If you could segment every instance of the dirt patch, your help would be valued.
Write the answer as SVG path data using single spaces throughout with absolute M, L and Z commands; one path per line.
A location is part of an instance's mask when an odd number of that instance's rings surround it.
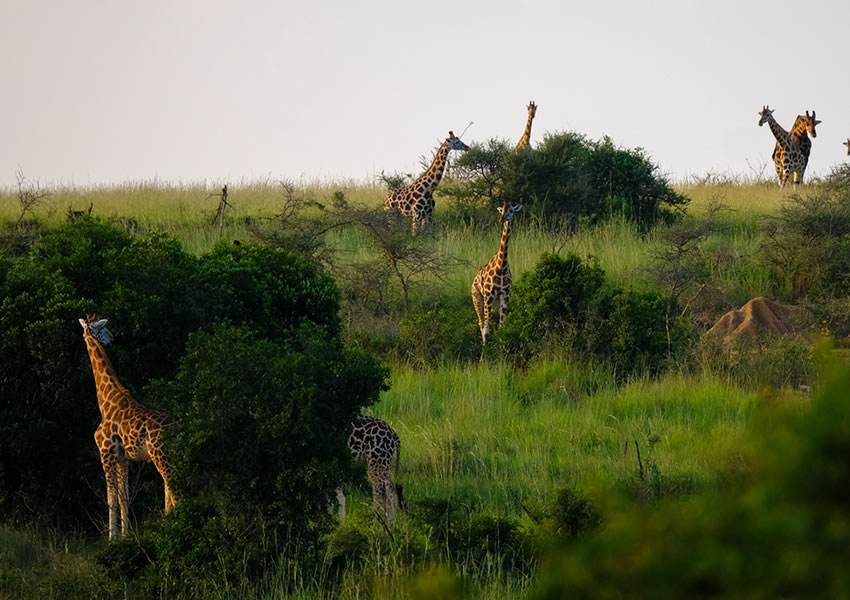
M 749 342 L 755 342 L 766 335 L 779 336 L 794 333 L 796 329 L 792 321 L 793 316 L 799 309 L 794 306 L 779 304 L 764 297 L 758 297 L 751 300 L 739 309 L 731 311 L 722 316 L 706 334 L 712 336 L 722 336 L 725 341 L 739 340 Z

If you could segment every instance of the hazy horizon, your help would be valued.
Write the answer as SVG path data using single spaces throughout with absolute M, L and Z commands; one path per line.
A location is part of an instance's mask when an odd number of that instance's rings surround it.
M 768 127 L 757 127 L 758 111 L 767 103 L 782 126 L 789 130 L 796 115 L 815 109 L 820 121 L 806 176 L 822 174 L 848 158 L 842 142 L 850 136 L 850 84 L 840 48 L 850 16 L 850 3 L 813 2 L 804 8 L 786 1 L 759 7 L 745 3 L 662 0 L 649 6 L 625 2 L 563 3 L 535 0 L 516 2 L 434 2 L 419 6 L 381 0 L 362 5 L 337 1 L 289 2 L 161 2 L 126 4 L 89 0 L 69 4 L 8 0 L 0 7 L 0 74 L 6 86 L 0 149 L 0 187 L 14 186 L 16 170 L 47 185 L 112 185 L 138 181 L 220 184 L 262 180 L 369 182 L 381 172 L 420 173 L 419 156 L 429 156 L 451 128 L 458 134 L 473 122 L 462 138 L 469 144 L 495 137 L 515 143 L 524 130 L 528 100 L 538 103 L 531 144 L 538 144 L 546 132 L 575 131 L 596 140 L 608 134 L 619 147 L 642 147 L 665 175 L 678 182 L 708 173 L 775 176 L 770 158 L 775 141 Z

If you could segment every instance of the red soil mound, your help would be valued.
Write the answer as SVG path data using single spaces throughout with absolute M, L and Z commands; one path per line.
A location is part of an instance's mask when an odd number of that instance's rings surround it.
M 778 304 L 764 297 L 758 297 L 751 300 L 738 310 L 731 311 L 722 316 L 706 335 L 722 335 L 726 341 L 739 338 L 749 342 L 754 342 L 764 335 L 784 335 L 796 331 L 791 318 L 797 308 L 793 306 Z

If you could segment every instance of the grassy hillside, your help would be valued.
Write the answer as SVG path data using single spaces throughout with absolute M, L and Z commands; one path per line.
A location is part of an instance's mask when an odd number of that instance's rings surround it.
M 603 505 L 609 493 L 641 503 L 686 496 L 702 490 L 718 490 L 748 468 L 752 433 L 765 425 L 750 418 L 760 404 L 807 406 L 809 394 L 780 385 L 759 389 L 704 363 L 704 369 L 672 370 L 655 380 L 642 376 L 621 384 L 601 365 L 575 364 L 567 357 L 548 357 L 521 371 L 497 360 L 416 365 L 392 360 L 392 387 L 369 412 L 390 422 L 402 438 L 400 479 L 409 502 L 439 499 L 464 507 L 466 514 L 480 513 L 509 520 L 522 530 L 534 530 L 536 514 L 543 514 L 561 489 L 572 489 Z M 370 498 L 365 485 L 351 496 L 352 523 L 369 533 L 363 567 L 350 569 L 339 588 L 321 579 L 306 579 L 291 565 L 271 564 L 264 582 L 209 581 L 211 598 L 433 597 L 434 589 L 451 589 L 458 575 L 465 579 L 467 597 L 526 597 L 533 589 L 533 577 L 504 570 L 498 556 L 466 562 L 446 552 L 440 539 L 422 541 L 402 517 L 397 534 L 398 545 L 387 547 L 383 532 L 371 522 Z M 30 214 L 47 223 L 64 221 L 68 210 L 86 210 L 91 203 L 95 216 L 111 220 L 138 234 L 150 229 L 167 232 L 194 254 L 205 253 L 219 238 L 250 240 L 252 227 L 279 213 L 284 192 L 277 185 L 255 183 L 231 186 L 225 227 L 211 224 L 219 198 L 203 187 L 146 183 L 94 189 L 59 189 Z M 706 252 L 715 258 L 712 277 L 733 305 L 775 291 L 765 268 L 754 259 L 764 238 L 762 219 L 776 214 L 786 195 L 771 184 L 686 186 L 677 189 L 691 199 L 687 214 L 699 221 L 718 202 L 727 207 L 716 215 L 721 226 L 702 243 Z M 117 590 L 95 558 L 103 543 L 72 535 L 3 526 L 0 534 L 0 584 L 0 597 L 113 597 Z M 534 266 L 542 253 L 555 251 L 595 257 L 610 280 L 622 286 L 643 289 L 654 287 L 645 270 L 664 242 L 660 228 L 643 235 L 621 218 L 569 233 L 558 233 L 518 214 L 509 255 L 515 281 Z M 450 221 L 451 208 L 437 197 L 433 241 L 442 253 L 465 261 L 441 282 L 433 280 L 415 292 L 416 311 L 442 306 L 463 307 L 472 317 L 469 287 L 476 270 L 498 250 L 500 230 L 494 212 L 492 228 L 459 225 Z M 351 203 L 380 207 L 385 190 L 379 186 L 356 184 L 324 185 L 302 185 L 301 192 L 325 204 L 340 189 Z M 344 260 L 355 261 L 378 255 L 364 235 L 350 228 L 330 231 L 327 242 Z M 21 212 L 13 191 L 0 193 L 0 222 L 15 222 Z M 125 597 L 144 597 L 141 593 L 124 589 Z M 398 298 L 389 300 L 397 312 Z M 396 312 L 384 319 L 399 320 Z

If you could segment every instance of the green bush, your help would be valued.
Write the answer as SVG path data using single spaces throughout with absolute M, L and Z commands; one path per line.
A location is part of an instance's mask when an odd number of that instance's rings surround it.
M 533 270 L 526 272 L 514 286 L 510 305 L 504 325 L 496 332 L 495 341 L 511 359 L 524 363 L 537 353 L 570 353 L 587 361 L 605 362 L 614 372 L 624 376 L 640 371 L 656 373 L 665 365 L 669 352 L 685 343 L 687 327 L 683 322 L 666 323 L 667 301 L 657 293 L 626 290 L 604 283 L 605 272 L 595 263 L 585 263 L 573 253 L 565 257 L 550 254 L 543 256 Z
M 441 194 L 454 199 L 453 208 L 464 221 L 472 223 L 481 218 L 483 207 L 500 205 L 504 200 L 519 201 L 533 215 L 547 223 L 564 223 L 573 227 L 581 223 L 592 223 L 615 214 L 622 215 L 645 231 L 660 220 L 671 220 L 675 211 L 687 204 L 687 199 L 674 191 L 642 149 L 627 150 L 616 147 L 609 137 L 594 142 L 577 133 L 546 134 L 538 146 L 527 152 L 512 152 L 505 142 L 490 139 L 485 145 L 477 145 L 458 159 L 456 166 L 457 179 L 441 188 Z
M 437 311 L 431 310 L 402 320 L 400 324 L 400 335 L 396 350 L 398 357 L 415 366 L 422 367 L 435 365 L 445 361 L 478 359 L 480 355 L 481 339 L 474 312 L 471 306 L 466 310 L 461 309 L 453 310 L 441 309 Z
M 768 266 L 771 275 L 786 301 L 794 301 L 806 297 L 835 298 L 850 295 L 850 186 L 831 186 L 825 191 L 812 196 L 793 195 L 782 206 L 778 216 L 770 218 L 765 228 L 766 239 L 762 246 L 762 260 Z

